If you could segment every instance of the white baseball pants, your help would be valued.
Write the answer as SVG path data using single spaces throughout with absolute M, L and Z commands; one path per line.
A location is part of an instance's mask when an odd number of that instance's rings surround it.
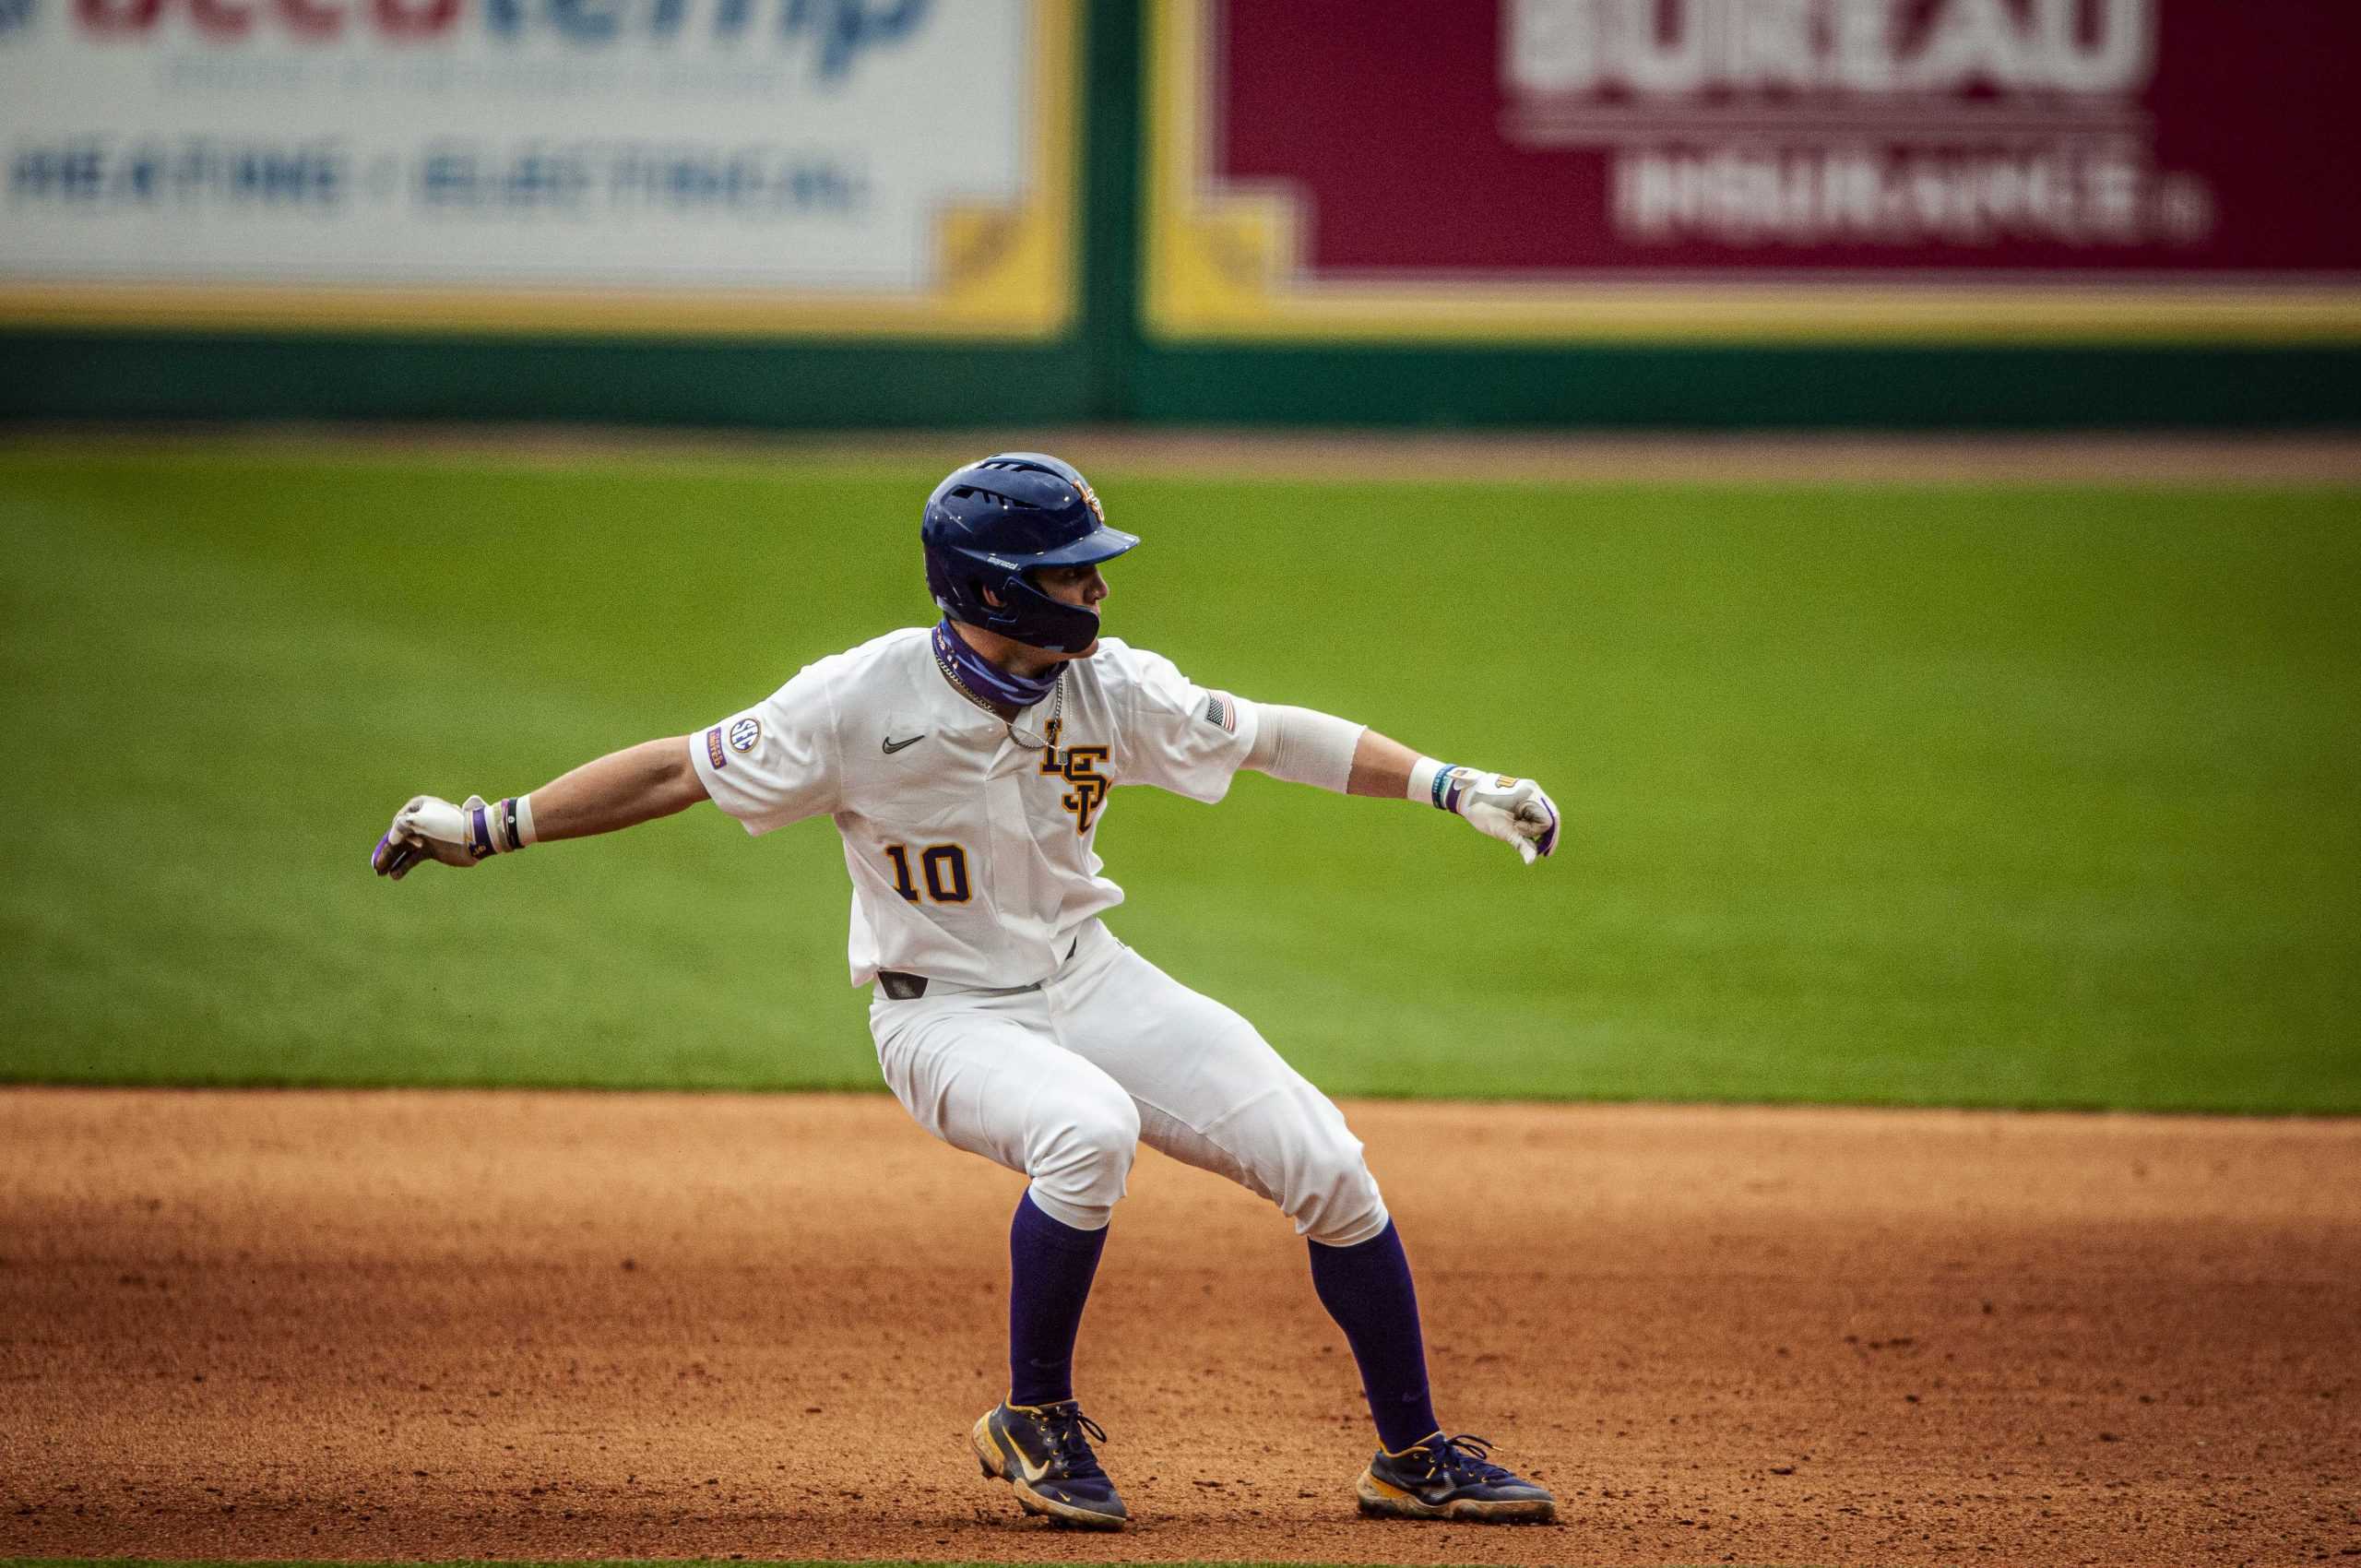
M 1275 1202 L 1311 1240 L 1340 1247 L 1376 1237 L 1389 1219 L 1358 1142 L 1332 1101 L 1287 1064 L 1237 1012 L 1177 982 L 1091 921 L 1061 971 L 1038 988 L 1016 992 L 954 991 L 932 985 L 923 997 L 896 1002 L 878 991 L 869 1016 L 884 1078 L 904 1107 L 933 1136 L 1029 1176 L 1034 1204 L 1061 1223 L 1090 1230 L 1107 1226 L 1142 1140 L 1174 1158 L 1222 1175 Z

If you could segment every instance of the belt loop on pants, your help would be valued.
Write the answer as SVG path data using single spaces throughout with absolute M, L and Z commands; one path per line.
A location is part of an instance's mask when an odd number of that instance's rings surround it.
M 923 998 L 931 983 L 927 977 L 906 972 L 880 969 L 876 974 L 877 984 L 889 1000 L 905 1001 Z M 987 994 L 1012 994 L 1041 989 L 1043 981 L 1036 981 L 1026 985 L 1005 988 L 967 988 Z M 1078 948 L 1080 938 L 1077 934 L 1061 963 L 1071 961 Z

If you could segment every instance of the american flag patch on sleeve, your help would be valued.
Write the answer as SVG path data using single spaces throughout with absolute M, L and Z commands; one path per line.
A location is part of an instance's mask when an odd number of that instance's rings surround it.
M 1218 694 L 1209 694 L 1207 703 L 1202 717 L 1209 723 L 1233 733 L 1236 730 L 1236 706 L 1234 700 Z

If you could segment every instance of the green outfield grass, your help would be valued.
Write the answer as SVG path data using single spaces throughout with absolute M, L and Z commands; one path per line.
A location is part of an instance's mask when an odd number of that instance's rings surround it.
M 2361 1091 L 2361 504 L 2354 493 L 1217 483 L 1096 474 L 1115 519 L 1149 540 L 1111 572 L 1110 627 L 1214 685 L 1359 718 L 1438 755 L 1542 778 L 1568 813 L 1565 850 L 1538 870 L 1433 812 L 1245 778 L 1220 808 L 1121 790 L 1099 847 L 1132 897 L 1112 923 L 1178 977 L 1232 1002 L 1327 1090 L 1341 1094 L 1800 1100 L 2355 1112 Z M 835 833 L 816 821 L 754 841 L 709 806 L 616 837 L 385 884 L 363 862 L 391 811 L 413 791 L 516 793 L 605 749 L 702 727 L 768 691 L 803 662 L 892 626 L 928 621 L 914 532 L 931 472 L 854 467 L 527 462 L 256 452 L 176 456 L 22 446 L 0 454 L 8 869 L 0 897 L 8 1010 L 0 1077 L 60 1082 L 876 1087 L 877 1071 L 842 957 L 848 887 Z

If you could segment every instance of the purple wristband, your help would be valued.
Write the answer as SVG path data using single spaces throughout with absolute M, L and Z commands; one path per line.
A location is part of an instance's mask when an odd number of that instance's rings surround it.
M 471 855 L 478 860 L 488 857 L 494 852 L 487 817 L 487 807 L 478 806 L 470 810 L 472 838 L 469 848 Z

